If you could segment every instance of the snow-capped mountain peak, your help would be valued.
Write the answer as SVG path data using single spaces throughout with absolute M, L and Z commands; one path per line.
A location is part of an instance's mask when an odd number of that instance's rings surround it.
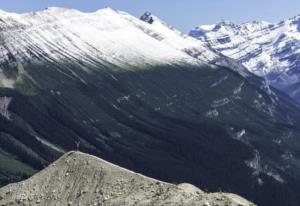
M 300 83 L 300 74 L 299 69 L 300 61 L 300 15 L 276 23 L 271 23 L 263 21 L 259 21 L 247 22 L 239 25 L 227 22 L 223 22 L 210 26 L 198 26 L 190 32 L 190 35 L 204 42 L 208 42 L 211 46 L 213 48 L 223 54 L 236 60 L 244 65 L 251 72 L 259 76 L 266 77 L 269 83 L 276 87 L 285 91 L 293 97 L 300 100 L 300 91 L 296 85 Z
M 152 42 L 154 38 L 151 38 L 133 24 L 145 27 L 150 26 L 144 25 L 137 18 L 131 17 L 132 22 L 129 22 L 127 17 L 130 15 L 113 10 L 109 8 L 102 9 L 92 13 L 83 13 L 73 9 L 69 9 L 52 7 L 41 11 L 22 14 L 5 14 L 1 19 L 1 26 L 6 28 L 0 33 L 5 42 L 2 51 L 22 58 L 26 58 L 27 52 L 22 55 L 15 55 L 13 53 L 14 50 L 26 50 L 34 44 L 38 48 L 43 47 L 48 50 L 59 50 L 59 46 L 66 48 L 77 47 L 77 49 L 69 52 L 83 52 L 88 45 L 92 45 L 104 54 L 118 46 L 118 49 L 127 49 L 134 46 L 136 41 L 140 40 L 140 47 L 144 46 L 142 54 L 148 51 L 150 59 L 153 52 L 147 50 L 146 43 L 154 45 L 153 47 L 157 46 L 158 42 Z M 175 51 L 168 45 L 163 44 L 161 50 L 169 54 L 169 56 L 161 54 L 166 58 L 169 57 L 173 59 L 174 57 L 179 58 L 179 57 L 189 59 L 189 56 L 180 51 Z M 14 31 L 16 35 L 15 37 L 5 35 Z M 4 54 L 1 59 L 3 61 L 9 57 Z M 126 33 L 126 37 L 121 35 Z M 22 47 L 15 49 L 12 47 Z M 170 53 L 173 52 L 173 58 Z M 106 56 L 112 56 L 108 54 Z

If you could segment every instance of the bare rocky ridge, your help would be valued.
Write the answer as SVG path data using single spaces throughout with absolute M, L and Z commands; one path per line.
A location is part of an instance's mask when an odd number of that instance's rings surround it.
M 9 185 L 0 189 L 0 206 L 13 205 L 45 205 L 49 206 L 53 205 L 74 205 L 78 206 L 89 205 L 144 205 L 172 205 L 227 206 L 249 206 L 253 204 L 242 198 L 234 194 L 218 193 L 206 193 L 199 189 L 189 184 L 185 184 L 175 185 L 155 180 L 130 171 L 117 166 L 96 157 L 79 152 L 69 152 L 45 169 L 26 181 Z

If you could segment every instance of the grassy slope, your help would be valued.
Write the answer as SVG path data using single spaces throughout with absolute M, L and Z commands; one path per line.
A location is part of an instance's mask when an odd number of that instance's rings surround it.
M 29 166 L 29 165 L 22 162 L 14 155 L 6 152 L 1 149 L 0 150 L 0 181 L 3 183 L 1 184 L 5 183 L 19 181 L 30 176 L 36 172 L 33 168 Z

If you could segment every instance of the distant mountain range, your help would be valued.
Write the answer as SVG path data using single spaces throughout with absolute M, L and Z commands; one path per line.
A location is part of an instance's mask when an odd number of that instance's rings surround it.
M 199 26 L 192 30 L 191 29 L 190 35 L 204 42 L 208 42 L 212 48 L 227 56 L 236 60 L 248 68 L 248 70 L 257 75 L 265 78 L 268 83 L 277 88 L 287 93 L 299 102 L 300 100 L 300 16 L 297 16 L 277 23 L 259 22 L 249 22 L 239 25 L 229 22 L 223 21 L 214 25 L 209 25 Z
M 300 128 L 298 123 L 300 119 L 300 107 L 295 101 L 281 91 L 269 86 L 268 82 L 248 71 L 246 67 L 214 48 L 209 42 L 201 41 L 183 34 L 151 14 L 152 21 L 143 21 L 126 13 L 107 8 L 93 13 L 83 13 L 76 10 L 57 8 L 49 8 L 43 11 L 24 14 L 16 14 L 0 12 L 0 83 L 0 181 L 1 185 L 23 179 L 42 169 L 67 151 L 75 148 L 75 142 L 80 141 L 80 149 L 126 168 L 160 180 L 179 183 L 188 182 L 211 191 L 221 190 L 238 194 L 261 205 L 298 205 L 300 201 L 299 193 L 300 185 Z

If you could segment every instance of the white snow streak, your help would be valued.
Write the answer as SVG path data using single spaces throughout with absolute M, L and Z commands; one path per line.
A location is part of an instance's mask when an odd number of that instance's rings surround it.
M 5 97 L 0 97 L 0 114 L 5 117 L 5 118 L 10 119 L 10 114 L 8 110 L 9 104 L 11 103 L 12 99 L 13 98 L 9 97 L 3 96 Z

